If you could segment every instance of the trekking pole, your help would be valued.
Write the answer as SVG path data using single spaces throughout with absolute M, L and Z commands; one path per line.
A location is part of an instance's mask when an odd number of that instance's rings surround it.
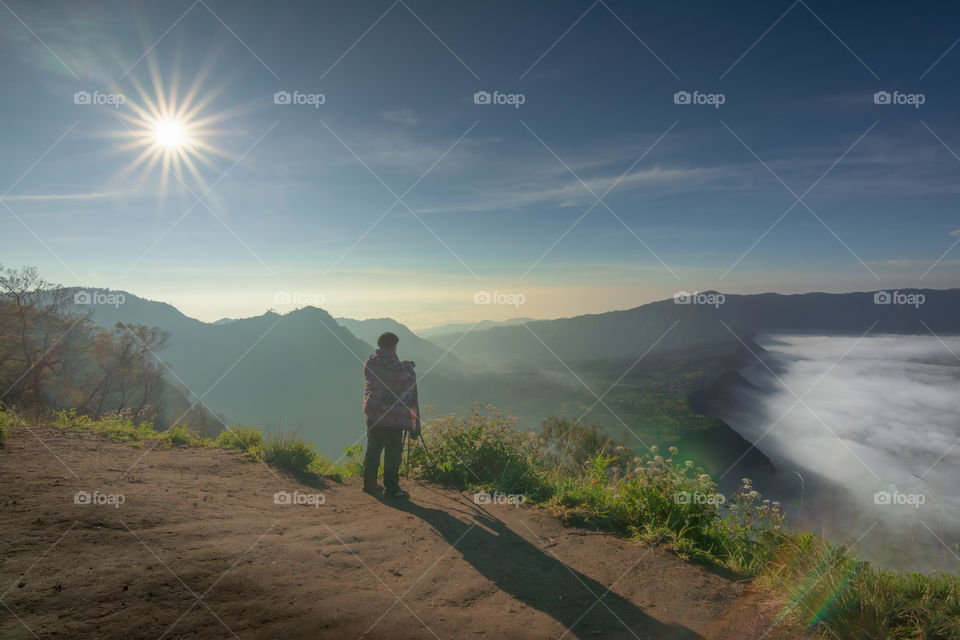
M 422 431 L 418 432 L 419 441 L 423 446 L 428 456 L 432 462 L 436 465 L 436 461 L 433 456 L 433 452 L 427 444 L 423 436 Z

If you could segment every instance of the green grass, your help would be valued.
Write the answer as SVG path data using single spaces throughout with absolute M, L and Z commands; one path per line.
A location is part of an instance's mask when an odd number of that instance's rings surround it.
M 346 478 L 361 477 L 363 472 L 363 444 L 354 444 L 346 448 L 343 459 L 334 463 L 319 453 L 307 469 L 320 476 L 330 477 L 339 482 Z
M 150 422 L 138 424 L 128 417 L 120 415 L 112 415 L 97 419 L 79 413 L 74 409 L 54 412 L 54 426 L 76 431 L 90 433 L 135 446 L 142 446 L 146 442 L 150 442 L 156 439 L 159 435 Z
M 306 474 L 314 461 L 318 459 L 318 454 L 314 445 L 287 435 L 273 435 L 267 437 L 262 447 L 262 460 L 278 468 L 297 474 Z
M 851 553 L 846 547 L 833 545 L 810 532 L 786 538 L 760 575 L 760 582 L 787 595 L 789 608 L 805 623 L 823 631 L 827 637 L 846 640 L 899 639 L 917 639 L 943 640 L 960 638 L 960 576 L 935 574 L 931 576 L 915 573 L 897 573 L 880 570 Z
M 426 480 L 463 489 L 495 489 L 508 493 L 530 493 L 530 497 L 547 498 L 538 491 L 547 486 L 539 476 L 543 473 L 540 450 L 535 434 L 519 432 L 514 427 L 515 421 L 505 417 L 493 407 L 474 406 L 470 413 L 462 417 L 451 415 L 436 417 L 424 429 L 430 444 L 429 451 L 421 445 L 412 449 L 408 466 Z
M 243 425 L 236 427 L 232 427 L 219 433 L 214 442 L 215 446 L 226 449 L 246 453 L 252 450 L 256 451 L 262 449 L 264 442 L 264 436 L 259 430 Z
M 54 412 L 53 426 L 75 431 L 91 433 L 136 446 L 141 447 L 146 443 L 167 447 L 214 447 L 241 453 L 246 460 L 266 463 L 306 479 L 324 476 L 341 482 L 344 478 L 359 477 L 362 473 L 362 445 L 355 445 L 347 448 L 342 460 L 335 462 L 330 461 L 318 452 L 313 444 L 301 440 L 292 435 L 276 434 L 265 435 L 258 429 L 243 425 L 224 430 L 213 440 L 200 437 L 185 426 L 176 426 L 168 430 L 156 431 L 151 423 L 135 424 L 128 416 L 114 415 L 96 419 L 80 414 L 74 409 Z M 0 425 L 5 424 L 2 416 L 7 414 L 0 414 Z
M 0 408 L 0 447 L 4 446 L 5 441 L 9 435 L 12 426 L 19 424 L 20 421 L 15 414 L 1 407 Z
M 183 426 L 175 426 L 161 432 L 157 436 L 166 446 L 193 447 L 200 447 L 209 446 L 213 443 L 208 439 L 199 437 Z

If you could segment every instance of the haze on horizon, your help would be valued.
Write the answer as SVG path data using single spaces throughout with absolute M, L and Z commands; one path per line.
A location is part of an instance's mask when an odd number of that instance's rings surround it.
M 552 318 L 630 308 L 684 291 L 715 289 L 733 293 L 844 291 L 955 286 L 960 268 L 960 219 L 957 214 L 960 131 L 952 115 L 958 99 L 956 34 L 941 8 L 912 7 L 905 21 L 903 4 L 872 5 L 868 31 L 860 8 L 811 3 L 757 4 L 752 11 L 730 12 L 710 3 L 650 8 L 615 2 L 535 8 L 499 5 L 293 3 L 284 13 L 253 2 L 183 2 L 157 4 L 104 3 L 63 6 L 12 1 L 0 26 L 3 71 L 0 233 L 4 265 L 36 265 L 47 279 L 68 286 L 109 287 L 164 301 L 201 320 L 260 315 L 286 293 L 337 315 L 359 319 L 390 316 L 416 329 L 448 323 L 516 317 Z M 476 304 L 474 295 L 484 291 L 514 302 Z

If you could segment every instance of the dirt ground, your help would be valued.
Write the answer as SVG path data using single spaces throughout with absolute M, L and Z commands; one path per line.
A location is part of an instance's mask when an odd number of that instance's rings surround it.
M 262 464 L 243 462 L 235 454 L 215 449 L 145 449 L 51 428 L 16 428 L 0 455 L 0 638 L 348 638 L 352 639 L 459 638 L 585 638 L 777 640 L 810 636 L 785 622 L 773 625 L 782 604 L 763 592 L 683 561 L 665 551 L 595 532 L 566 528 L 537 506 L 477 505 L 469 494 L 406 481 L 411 501 L 389 504 L 361 492 L 358 482 L 309 487 Z

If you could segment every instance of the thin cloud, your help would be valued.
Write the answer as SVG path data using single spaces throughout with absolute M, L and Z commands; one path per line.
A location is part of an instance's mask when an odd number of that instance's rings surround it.
M 0 200 L 11 201 L 62 201 L 85 200 L 99 200 L 130 196 L 130 192 L 114 191 L 108 191 L 106 192 L 72 193 L 62 194 L 17 194 L 2 196 Z
M 397 110 L 389 110 L 381 113 L 381 117 L 385 120 L 407 126 L 416 126 L 420 121 L 415 112 L 409 109 L 401 109 Z
M 621 174 L 613 174 L 583 179 L 583 183 L 572 176 L 554 184 L 530 183 L 509 187 L 484 189 L 484 197 L 470 197 L 462 201 L 439 207 L 418 209 L 420 213 L 473 212 L 518 209 L 531 206 L 545 204 L 562 207 L 589 206 L 595 199 L 593 192 L 599 196 L 612 187 L 611 194 L 643 188 L 659 187 L 668 190 L 674 188 L 729 188 L 733 174 L 725 167 L 684 168 L 655 166 L 647 169 L 637 170 L 620 179 Z
M 889 266 L 894 267 L 919 267 L 926 268 L 930 266 L 931 260 L 903 259 L 892 259 L 883 261 L 867 261 L 867 264 L 872 267 L 876 266 L 879 267 Z M 955 259 L 951 260 L 943 260 L 938 262 L 938 266 L 960 266 L 960 259 Z

